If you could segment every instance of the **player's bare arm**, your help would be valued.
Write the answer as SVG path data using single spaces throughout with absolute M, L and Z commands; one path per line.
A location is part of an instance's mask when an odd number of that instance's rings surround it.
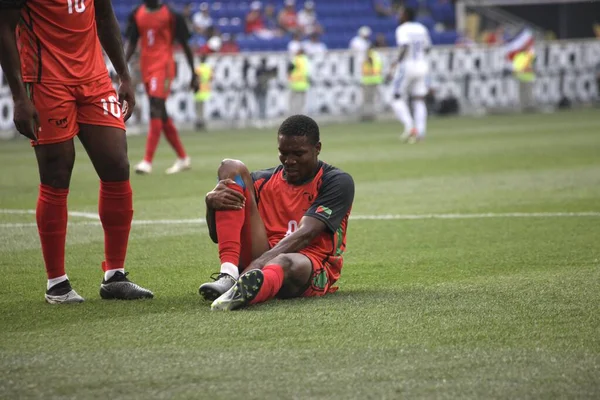
M 400 51 L 397 59 L 394 61 L 389 70 L 388 75 L 386 79 L 387 81 L 391 81 L 394 72 L 398 64 L 402 63 L 405 58 L 408 51 L 408 45 L 404 45 L 400 47 Z
M 36 140 L 35 127 L 39 125 L 38 116 L 37 112 L 29 97 L 22 79 L 21 70 L 21 65 L 16 42 L 15 30 L 20 18 L 20 9 L 25 2 L 21 0 L 0 0 L 0 64 L 3 70 L 7 80 L 13 97 L 14 105 L 14 114 L 13 119 L 18 132 L 32 140 Z
M 304 216 L 299 222 L 298 229 L 283 239 L 271 249 L 255 260 L 247 267 L 247 270 L 254 269 L 261 269 L 276 257 L 283 254 L 295 253 L 309 246 L 313 240 L 323 232 L 326 230 L 326 224 L 319 219 L 309 216 Z
M 127 43 L 125 52 L 125 56 L 126 62 L 129 62 L 131 58 L 134 54 L 136 50 L 139 37 L 139 33 L 137 25 L 134 17 L 135 11 L 130 14 L 129 21 L 126 34 L 127 38 Z
M 193 56 L 192 51 L 188 43 L 189 37 L 190 39 L 190 34 L 186 24 L 183 18 L 180 14 L 176 14 L 176 36 L 177 40 L 181 45 L 183 49 L 186 59 L 191 71 L 192 77 L 190 84 L 191 89 L 196 93 L 199 89 L 199 80 L 198 76 L 195 71 Z
M 225 179 L 219 181 L 215 188 L 206 194 L 205 201 L 207 210 L 206 211 L 206 218 L 210 236 L 212 241 L 216 244 L 218 242 L 216 230 L 215 215 L 215 211 L 234 210 L 239 210 L 243 208 L 245 204 L 245 199 L 244 195 L 228 187 L 228 185 L 236 184 L 236 182 L 230 179 Z
M 94 0 L 98 36 L 102 46 L 112 63 L 120 79 L 120 84 L 118 92 L 119 100 L 123 107 L 124 119 L 126 122 L 131 115 L 135 106 L 135 95 L 127 63 L 124 56 L 123 47 L 119 25 L 117 20 L 110 0 Z

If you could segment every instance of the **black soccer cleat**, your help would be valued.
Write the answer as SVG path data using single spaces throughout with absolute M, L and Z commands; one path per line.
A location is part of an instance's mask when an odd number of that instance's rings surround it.
M 257 295 L 264 281 L 264 275 L 262 271 L 258 269 L 253 269 L 240 276 L 235 285 L 211 304 L 211 311 L 228 311 L 238 309 L 247 306 Z
M 122 300 L 134 300 L 154 297 L 153 293 L 149 290 L 142 287 L 130 281 L 127 277 L 128 273 L 123 273 L 119 271 L 114 274 L 108 281 L 103 280 L 100 289 L 100 295 L 102 299 L 109 300 L 115 299 Z
M 216 273 L 210 276 L 212 280 L 213 278 L 213 282 L 209 282 L 202 284 L 199 288 L 199 294 L 206 300 L 211 301 L 215 300 L 230 289 L 236 282 L 235 278 L 228 274 L 224 273 Z

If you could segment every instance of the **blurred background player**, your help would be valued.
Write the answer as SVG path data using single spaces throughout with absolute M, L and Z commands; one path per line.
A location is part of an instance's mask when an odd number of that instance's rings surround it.
M 214 52 L 218 52 L 222 45 L 221 38 L 215 36 L 210 38 L 204 47 L 200 51 L 199 59 L 200 63 L 197 67 L 195 72 L 199 79 L 199 90 L 194 94 L 196 117 L 195 124 L 196 130 L 202 130 L 206 129 L 205 119 L 204 118 L 206 101 L 207 103 L 210 98 L 212 89 L 211 85 L 213 80 L 213 68 L 207 61 L 208 55 Z
M 513 67 L 513 73 L 519 84 L 519 100 L 521 111 L 531 112 L 536 110 L 536 105 L 534 93 L 535 71 L 534 67 L 535 59 L 535 53 L 533 45 L 526 46 L 526 48 L 514 55 L 512 63 Z
M 288 65 L 288 82 L 290 91 L 289 100 L 289 105 L 288 114 L 295 114 L 304 112 L 306 101 L 307 93 L 310 87 L 309 76 L 310 71 L 309 60 L 305 53 L 303 46 L 299 46 L 296 50 L 296 54 L 294 55 L 292 60 Z
M 400 25 L 396 30 L 396 39 L 400 52 L 398 58 L 393 64 L 390 70 L 390 74 L 395 73 L 395 79 L 393 85 L 394 98 L 392 102 L 392 107 L 397 117 L 404 125 L 404 131 L 401 138 L 412 143 L 425 137 L 426 129 L 427 110 L 425 102 L 425 97 L 428 91 L 426 79 L 429 72 L 429 67 L 427 59 L 427 54 L 431 46 L 431 40 L 427 28 L 422 24 L 414 21 L 414 10 L 406 7 L 402 12 L 400 18 Z M 414 118 L 411 114 L 408 104 L 408 98 L 412 98 Z
M 129 299 L 152 298 L 153 293 L 129 281 L 124 266 L 133 211 L 124 120 L 128 119 L 135 105 L 134 93 L 128 68 L 124 58 L 119 27 L 109 0 L 67 3 L 63 0 L 0 0 L 0 62 L 14 99 L 14 122 L 19 132 L 30 139 L 35 151 L 41 181 L 36 208 L 36 219 L 47 276 L 46 302 L 53 304 L 79 303 L 85 301 L 72 287 L 65 271 L 65 243 L 67 227 L 67 200 L 75 156 L 74 137 L 78 136 L 89 156 L 100 179 L 99 216 L 104 231 L 105 259 L 102 263 L 104 278 L 100 286 L 100 294 L 103 299 Z M 118 97 L 113 87 L 103 58 L 102 49 L 107 53 L 121 81 Z
M 140 61 L 141 72 L 150 103 L 150 125 L 148 134 L 144 159 L 136 167 L 136 173 L 147 174 L 152 173 L 152 161 L 162 132 L 178 156 L 173 166 L 165 170 L 168 175 L 186 170 L 191 167 L 191 161 L 184 148 L 172 119 L 168 116 L 166 108 L 166 100 L 170 91 L 170 86 L 175 75 L 175 63 L 173 57 L 173 43 L 175 39 L 181 44 L 191 71 L 192 77 L 190 86 L 195 93 L 199 87 L 199 81 L 195 71 L 192 52 L 188 44 L 190 33 L 183 17 L 173 11 L 159 0 L 145 0 L 143 4 L 136 8 L 130 16 L 127 32 L 128 42 L 126 53 L 126 61 L 130 60 L 136 49 L 137 43 L 141 38 Z
M 346 245 L 346 231 L 354 197 L 354 182 L 350 175 L 333 166 L 319 160 L 321 145 L 319 128 L 315 121 L 304 115 L 294 115 L 284 120 L 278 131 L 279 166 L 251 173 L 240 160 L 224 160 L 218 170 L 218 184 L 206 197 L 208 227 L 211 239 L 218 244 L 221 269 L 215 281 L 200 285 L 199 292 L 204 298 L 212 301 L 211 310 L 230 310 L 278 298 L 321 296 L 336 290 L 333 286 L 339 278 L 343 264 L 343 255 Z
M 377 100 L 377 96 L 380 84 L 383 82 L 382 67 L 382 62 L 381 57 L 375 49 L 375 45 L 371 45 L 366 54 L 367 54 L 362 64 L 361 84 L 363 97 L 361 121 L 372 121 L 375 117 L 375 113 Z

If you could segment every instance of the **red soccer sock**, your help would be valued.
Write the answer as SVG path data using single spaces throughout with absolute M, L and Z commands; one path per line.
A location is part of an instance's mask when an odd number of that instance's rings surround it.
M 215 216 L 216 228 L 218 240 L 219 257 L 222 265 L 226 261 L 239 267 L 241 247 L 241 233 L 245 218 L 245 208 L 238 210 L 215 211 Z M 230 188 L 246 195 L 245 190 L 240 186 L 236 184 L 231 184 Z
M 48 279 L 56 278 L 65 275 L 65 246 L 67 227 L 67 200 L 69 189 L 58 189 L 44 184 L 40 184 L 36 212 L 36 218 L 41 244 L 44 261 Z
M 149 163 L 152 163 L 154 155 L 160 139 L 161 132 L 163 129 L 163 121 L 158 118 L 151 118 L 150 125 L 146 145 L 146 150 L 144 160 Z
M 123 268 L 127 250 L 128 241 L 133 213 L 132 198 L 132 192 L 129 180 L 118 182 L 100 182 L 99 207 L 99 215 L 104 230 L 105 250 L 105 261 L 101 264 L 104 271 Z
M 168 118 L 163 127 L 167 140 L 176 152 L 178 158 L 182 159 L 187 156 L 185 150 L 181 141 L 177 130 L 171 118 Z
M 255 304 L 267 301 L 275 297 L 283 285 L 284 273 L 282 266 L 275 264 L 271 264 L 264 267 L 262 270 L 264 277 L 264 281 L 257 295 L 249 304 Z

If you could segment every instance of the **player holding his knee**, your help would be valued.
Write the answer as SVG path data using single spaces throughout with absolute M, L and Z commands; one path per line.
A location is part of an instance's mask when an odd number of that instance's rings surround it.
M 424 138 L 426 131 L 427 109 L 424 101 L 428 90 L 426 81 L 429 70 L 427 54 L 431 46 L 431 39 L 426 27 L 420 23 L 414 21 L 415 14 L 413 9 L 405 8 L 400 17 L 400 25 L 396 31 L 396 38 L 400 51 L 399 57 L 390 69 L 390 73 L 395 73 L 392 107 L 397 117 L 404 125 L 404 132 L 401 139 L 413 143 Z M 409 97 L 412 98 L 412 104 L 414 119 L 409 109 L 408 102 Z
M 212 301 L 211 310 L 231 310 L 266 301 L 276 297 L 322 296 L 337 289 L 333 286 L 340 276 L 346 244 L 346 232 L 354 195 L 354 183 L 350 175 L 318 159 L 321 148 L 319 129 L 315 121 L 305 115 L 296 115 L 284 120 L 278 131 L 279 166 L 251 173 L 240 160 L 224 160 L 218 170 L 219 183 L 206 197 L 208 227 L 211 239 L 218 244 L 221 270 L 215 281 L 201 285 L 199 291 L 204 298 Z
M 124 266 L 133 211 L 124 121 L 131 115 L 135 101 L 130 75 L 124 57 L 118 24 L 110 0 L 0 0 L 0 63 L 10 87 L 14 102 L 14 122 L 19 132 L 30 139 L 35 151 L 41 180 L 36 210 L 36 218 L 47 275 L 46 302 L 54 304 L 83 302 L 83 298 L 73 289 L 65 272 L 65 242 L 67 227 L 67 199 L 75 156 L 74 137 L 78 136 L 90 158 L 100 179 L 99 214 L 104 233 L 105 259 L 102 263 L 104 278 L 100 286 L 100 294 L 103 299 L 136 299 L 153 297 L 152 292 L 129 281 Z M 102 48 L 109 57 L 121 81 L 118 96 L 114 89 L 103 58 Z
M 175 63 L 173 57 L 173 43 L 176 39 L 183 48 L 192 76 L 190 86 L 195 93 L 199 88 L 199 81 L 195 71 L 192 52 L 188 44 L 190 33 L 182 16 L 163 4 L 161 0 L 144 0 L 144 3 L 135 9 L 130 16 L 127 31 L 128 41 L 125 60 L 129 61 L 135 51 L 139 40 L 141 44 L 140 55 L 140 66 L 142 78 L 149 98 L 150 106 L 150 123 L 144 159 L 136 167 L 136 172 L 142 174 L 151 173 L 153 157 L 163 130 L 166 138 L 178 156 L 173 166 L 166 170 L 166 174 L 173 174 L 189 169 L 191 165 L 191 161 L 184 148 L 172 119 L 167 115 L 166 102 L 170 92 L 170 86 L 175 75 Z

